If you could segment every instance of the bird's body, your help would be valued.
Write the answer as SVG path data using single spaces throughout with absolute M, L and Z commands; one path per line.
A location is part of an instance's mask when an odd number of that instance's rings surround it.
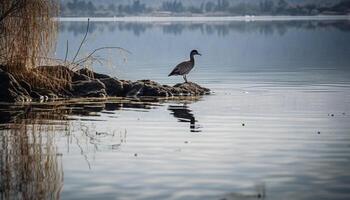
M 169 76 L 176 75 L 186 75 L 191 71 L 194 66 L 194 60 L 188 60 L 190 61 L 185 61 L 177 65 L 169 75 Z
M 182 75 L 185 81 L 186 83 L 187 81 L 186 75 L 193 69 L 193 68 L 195 64 L 194 55 L 200 55 L 197 50 L 192 50 L 190 54 L 190 60 L 182 62 L 176 66 L 168 76 L 178 75 Z

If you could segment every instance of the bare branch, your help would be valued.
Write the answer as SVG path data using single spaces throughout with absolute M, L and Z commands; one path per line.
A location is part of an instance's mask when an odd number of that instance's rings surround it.
M 67 59 L 69 48 L 69 44 L 67 39 L 66 44 L 66 51 L 64 60 L 64 64 L 67 60 Z
M 86 32 L 82 41 L 81 42 L 79 47 L 72 61 L 72 63 L 74 63 L 76 58 L 78 55 L 81 49 L 81 48 L 87 37 L 89 30 L 90 19 L 88 17 L 88 21 L 87 24 L 88 22 Z
M 127 53 L 132 54 L 131 52 L 121 47 L 118 47 L 113 46 L 109 47 L 101 47 L 93 50 L 89 55 L 84 58 L 81 59 L 76 62 L 77 63 L 79 64 L 90 58 L 92 55 L 101 50 L 108 49 L 116 49 L 121 50 Z

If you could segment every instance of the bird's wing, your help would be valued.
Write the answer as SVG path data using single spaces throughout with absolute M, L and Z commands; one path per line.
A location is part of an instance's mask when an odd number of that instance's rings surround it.
M 187 71 L 186 67 L 187 68 L 186 66 L 189 66 L 190 62 L 189 64 L 190 61 L 185 61 L 181 63 L 176 66 L 168 76 L 177 75 L 182 75 Z

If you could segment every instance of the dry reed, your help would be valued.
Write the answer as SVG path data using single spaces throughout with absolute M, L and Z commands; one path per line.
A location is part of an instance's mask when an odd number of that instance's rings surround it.
M 53 77 L 38 69 L 38 66 L 45 64 L 52 60 L 48 59 L 52 53 L 55 46 L 57 27 L 57 22 L 51 18 L 58 15 L 58 2 L 55 0 L 8 0 L 0 2 L 0 64 L 2 69 L 9 72 L 18 80 L 23 80 L 35 87 L 43 87 L 53 89 L 58 88 L 67 83 L 66 79 L 68 78 L 65 73 L 59 72 Z M 63 75 L 61 77 L 57 75 Z
M 49 89 L 55 92 L 59 92 L 69 87 L 72 81 L 73 71 L 80 67 L 88 67 L 89 63 L 98 62 L 102 65 L 102 59 L 93 55 L 97 52 L 106 49 L 117 49 L 123 52 L 130 53 L 130 52 L 120 47 L 103 47 L 95 49 L 87 56 L 82 58 L 78 58 L 81 49 L 86 40 L 89 30 L 89 22 L 88 20 L 87 30 L 83 39 L 72 61 L 67 61 L 69 47 L 67 42 L 67 51 L 64 60 L 52 58 L 53 51 L 56 43 L 57 25 L 58 21 L 51 18 L 58 16 L 58 0 L 7 0 L 5 1 L 0 1 L 0 68 L 12 74 L 18 80 L 25 81 L 34 88 L 40 88 Z M 43 66 L 51 66 L 49 67 L 41 67 Z

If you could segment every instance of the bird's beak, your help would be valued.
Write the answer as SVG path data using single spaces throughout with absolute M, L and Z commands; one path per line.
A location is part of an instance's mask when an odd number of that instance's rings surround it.
M 196 55 L 201 55 L 199 56 L 203 55 L 199 53 Z

